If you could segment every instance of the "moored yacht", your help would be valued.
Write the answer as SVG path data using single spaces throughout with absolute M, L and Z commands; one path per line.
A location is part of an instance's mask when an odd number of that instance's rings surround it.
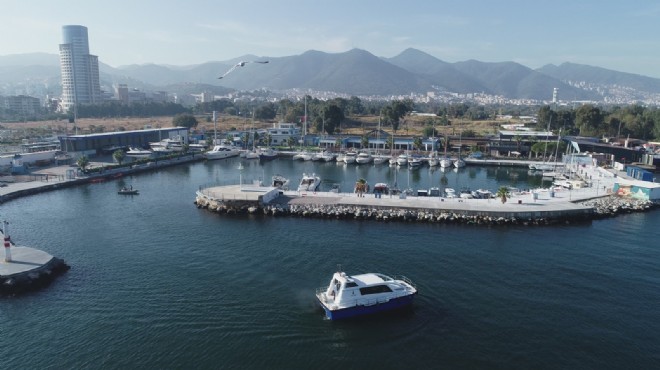
M 319 188 L 321 181 L 320 177 L 314 174 L 309 174 L 303 173 L 303 176 L 299 185 L 298 191 L 311 191 L 315 192 Z
M 228 158 L 237 156 L 240 154 L 240 150 L 236 147 L 230 145 L 226 145 L 215 145 L 212 150 L 206 152 L 204 155 L 206 159 L 211 160 Z
M 417 291 L 411 281 L 404 277 L 396 278 L 377 273 L 369 273 L 350 276 L 343 272 L 335 272 L 328 286 L 317 290 L 316 296 L 328 319 L 333 320 L 344 319 L 357 316 L 376 313 L 411 306 Z
M 345 153 L 343 159 L 344 163 L 349 164 L 351 164 L 356 163 L 357 153 L 352 151 L 350 151 Z
M 398 166 L 406 166 L 408 163 L 408 155 L 404 154 L 402 154 L 398 156 L 396 161 Z
M 152 151 L 140 148 L 131 147 L 125 154 L 127 157 L 136 158 L 147 158 L 151 157 L 153 153 Z
M 361 164 L 365 164 L 370 163 L 373 159 L 371 155 L 369 153 L 365 152 L 360 152 L 356 157 L 356 163 Z

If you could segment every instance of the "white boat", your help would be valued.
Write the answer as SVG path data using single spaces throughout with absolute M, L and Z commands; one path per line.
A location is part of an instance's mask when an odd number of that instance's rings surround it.
M 213 149 L 204 153 L 205 158 L 209 160 L 221 159 L 233 157 L 240 155 L 240 150 L 234 146 L 224 145 L 217 145 L 213 147 Z
M 328 151 L 323 151 L 325 152 L 322 152 L 320 157 L 322 161 L 329 162 L 335 160 L 335 155 L 332 153 Z
M 388 156 L 378 155 L 377 155 L 373 157 L 373 160 L 374 164 L 380 164 L 384 163 L 390 159 Z
M 411 157 L 408 161 L 408 166 L 412 169 L 417 169 L 421 167 L 422 163 L 422 162 L 421 158 L 413 157 Z
M 189 144 L 188 148 L 190 152 L 203 152 L 205 149 L 206 151 L 206 145 L 197 143 L 193 143 L 195 144 Z
M 530 170 L 545 171 L 554 171 L 555 169 L 555 165 L 543 163 L 533 163 L 528 165 L 528 166 Z
M 454 167 L 459 168 L 465 167 L 466 164 L 464 160 L 462 160 L 459 156 L 453 163 Z
M 437 153 L 435 152 L 431 152 L 429 155 L 428 159 L 428 163 L 430 167 L 435 167 L 439 165 L 440 161 L 437 156 Z
M 351 276 L 341 272 L 335 272 L 328 286 L 317 290 L 316 296 L 328 319 L 336 320 L 408 307 L 412 304 L 417 291 L 411 281 L 404 277 L 394 278 L 378 273 L 369 273 Z
M 448 198 L 454 198 L 456 197 L 456 193 L 454 189 L 452 188 L 445 188 L 445 197 Z
M 319 188 L 321 181 L 320 177 L 314 174 L 309 174 L 303 173 L 303 175 L 298 188 L 298 191 L 311 191 L 315 192 Z
M 353 152 L 346 152 L 344 155 L 343 159 L 344 163 L 349 164 L 351 164 L 356 163 L 357 153 Z
M 149 150 L 138 148 L 131 147 L 125 154 L 127 157 L 136 158 L 148 158 L 152 156 L 153 152 Z
M 450 158 L 444 157 L 446 158 L 441 158 L 439 161 L 441 169 L 442 168 L 448 168 L 453 166 L 453 162 Z
M 259 159 L 260 157 L 259 153 L 257 151 L 254 150 L 246 152 L 245 157 L 245 159 L 251 160 L 252 159 Z
M 467 190 L 462 190 L 459 195 L 460 198 L 463 199 L 473 199 L 474 197 L 471 191 Z
M 472 191 L 472 193 L 473 197 L 477 199 L 491 199 L 495 197 L 493 193 L 489 190 L 485 189 L 478 189 L 474 191 Z
M 312 158 L 312 154 L 308 152 L 304 151 L 300 151 L 293 156 L 293 160 L 297 160 L 310 161 Z
M 287 178 L 281 175 L 276 175 L 272 176 L 271 186 L 277 188 L 284 190 L 288 190 L 288 188 L 290 180 Z
M 356 157 L 355 161 L 359 164 L 367 164 L 371 162 L 372 162 L 373 158 L 372 157 L 369 153 L 365 152 L 360 152 Z
M 397 165 L 402 166 L 406 166 L 408 163 L 408 155 L 404 154 L 402 154 L 398 156 L 396 162 L 397 160 Z

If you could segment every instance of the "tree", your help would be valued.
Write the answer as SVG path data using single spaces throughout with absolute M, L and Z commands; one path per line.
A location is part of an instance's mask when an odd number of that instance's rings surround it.
M 503 186 L 501 187 L 500 187 L 496 193 L 496 197 L 500 198 L 502 204 L 506 203 L 508 196 L 509 192 L 507 187 Z
M 125 153 L 124 151 L 120 149 L 121 150 L 116 150 L 113 154 L 113 158 L 120 166 L 125 158 Z
M 386 141 L 386 148 L 389 149 L 393 149 L 394 145 L 394 136 L 389 136 Z
M 294 146 L 295 146 L 296 140 L 295 138 L 291 136 L 287 139 L 287 143 L 289 147 L 290 148 Z
M 331 104 L 323 109 L 322 113 L 325 120 L 324 126 L 326 133 L 332 135 L 337 127 L 339 127 L 341 123 L 345 118 L 344 114 L 340 107 L 335 104 Z
M 579 135 L 594 135 L 598 133 L 601 126 L 603 122 L 603 116 L 601 110 L 597 107 L 590 104 L 586 104 L 579 107 L 576 112 L 575 122 L 577 127 L 579 128 Z
M 79 168 L 84 172 L 85 172 L 87 167 L 90 163 L 89 159 L 87 156 L 83 155 L 82 156 L 78 158 L 77 162 L 76 162 Z
M 191 114 L 184 113 L 182 114 L 177 114 L 173 119 L 173 126 L 176 127 L 180 126 L 189 129 L 196 127 L 198 123 L 197 119 Z
M 363 135 L 361 138 L 361 147 L 363 148 L 367 148 L 369 145 L 369 139 L 367 135 Z
M 413 146 L 417 151 L 421 150 L 423 144 L 422 141 L 421 137 L 415 137 L 413 141 Z

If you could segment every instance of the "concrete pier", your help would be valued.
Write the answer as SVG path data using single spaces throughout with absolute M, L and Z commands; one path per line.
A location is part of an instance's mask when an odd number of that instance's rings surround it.
M 606 217 L 622 212 L 643 211 L 654 208 L 657 204 L 648 201 L 642 202 L 632 199 L 628 200 L 612 197 L 612 188 L 616 180 L 616 175 L 595 167 L 584 167 L 579 170 L 585 178 L 592 179 L 589 186 L 572 189 L 561 188 L 525 190 L 512 193 L 504 204 L 498 199 L 470 199 L 417 196 L 384 195 L 366 194 L 360 197 L 352 193 L 280 191 L 273 193 L 273 188 L 262 187 L 261 193 L 256 189 L 248 191 L 238 186 L 223 186 L 200 189 L 195 200 L 197 206 L 213 212 L 233 214 L 250 213 L 262 213 L 268 215 L 287 215 L 305 217 L 358 219 L 371 219 L 384 221 L 411 220 L 437 222 L 451 222 L 489 224 L 548 224 Z M 260 196 L 269 193 L 268 197 Z
M 7 263 L 4 259 L 0 261 L 0 296 L 14 295 L 38 289 L 50 283 L 54 278 L 68 270 L 69 266 L 61 259 L 55 257 L 43 251 L 34 248 L 11 245 L 11 261 Z

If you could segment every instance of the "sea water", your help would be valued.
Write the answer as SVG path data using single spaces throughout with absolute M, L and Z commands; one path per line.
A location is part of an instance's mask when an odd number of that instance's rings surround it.
M 446 187 L 496 190 L 497 186 L 537 187 L 537 180 L 523 169 L 468 167 L 458 172 L 398 169 L 387 167 L 300 163 L 282 159 L 264 164 L 248 162 L 238 171 L 238 159 L 186 165 L 102 183 L 57 190 L 14 200 L 0 206 L 0 217 L 10 222 L 12 239 L 18 244 L 39 248 L 65 260 L 72 269 L 40 292 L 0 299 L 0 357 L 3 369 L 48 368 L 302 368 L 537 368 L 655 368 L 660 364 L 660 288 L 659 212 L 631 214 L 582 224 L 545 227 L 451 225 L 219 215 L 194 207 L 195 192 L 202 184 L 229 183 L 283 174 L 296 184 L 303 172 L 316 172 L 325 180 L 323 186 L 339 183 L 347 192 L 358 177 L 371 183 L 397 181 L 400 188 Z M 376 272 L 409 277 L 420 291 L 410 311 L 343 322 L 327 321 L 314 296 L 316 288 L 326 286 L 339 265 L 348 274 Z M 117 190 L 130 184 L 141 192 L 136 196 L 117 195 Z

